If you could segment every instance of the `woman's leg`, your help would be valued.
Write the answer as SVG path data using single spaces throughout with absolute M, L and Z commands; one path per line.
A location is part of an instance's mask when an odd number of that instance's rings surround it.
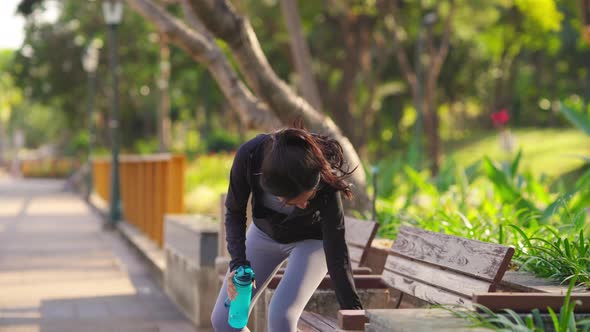
M 305 306 L 323 279 L 327 272 L 327 268 L 322 240 L 305 240 L 295 243 L 288 258 L 288 262 L 286 270 L 280 283 L 272 297 L 269 307 L 268 318 L 269 316 L 268 329 L 269 332 L 297 332 L 297 322 L 302 313 Z
M 281 250 L 280 244 L 273 240 L 267 235 L 260 230 L 252 223 L 246 234 L 246 256 L 249 261 L 254 272 L 257 288 L 253 290 L 252 295 L 254 300 L 257 293 L 262 290 L 267 280 L 272 277 L 278 268 L 288 255 L 286 251 Z M 231 327 L 228 322 L 228 316 L 229 308 L 224 307 L 224 303 L 227 297 L 227 274 L 212 313 L 211 319 L 213 327 L 216 332 L 230 332 L 241 331 Z M 248 332 L 250 329 L 244 328 L 241 332 Z

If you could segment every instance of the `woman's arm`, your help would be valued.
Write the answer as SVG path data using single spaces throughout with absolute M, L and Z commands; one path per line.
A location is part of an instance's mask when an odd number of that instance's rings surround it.
M 347 246 L 345 240 L 345 226 L 344 215 L 341 198 L 339 192 L 330 192 L 326 197 L 323 208 L 319 210 L 322 221 L 322 228 L 324 248 L 328 270 L 333 283 L 336 295 L 340 305 L 341 309 L 362 309 L 362 305 L 355 289 L 350 261 Z
M 226 211 L 225 218 L 226 238 L 228 251 L 231 256 L 230 267 L 231 272 L 241 265 L 250 265 L 250 262 L 246 259 L 245 248 L 245 239 L 247 215 L 246 214 L 247 204 L 251 189 L 247 179 L 247 167 L 249 160 L 249 155 L 251 148 L 252 140 L 240 146 L 234 158 L 230 174 L 230 181 L 225 203 Z

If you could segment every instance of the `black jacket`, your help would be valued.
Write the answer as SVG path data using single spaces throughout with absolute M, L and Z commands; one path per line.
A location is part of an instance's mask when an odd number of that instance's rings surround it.
M 230 182 L 225 204 L 226 208 L 225 225 L 228 250 L 231 256 L 230 267 L 232 271 L 241 265 L 250 264 L 245 254 L 246 212 L 248 198 L 252 191 L 252 210 L 255 225 L 279 243 L 290 243 L 306 239 L 315 239 L 322 240 L 329 274 L 330 274 L 341 309 L 362 309 L 362 305 L 356 291 L 353 280 L 352 271 L 345 239 L 345 227 L 342 203 L 340 193 L 326 184 L 321 187 L 305 209 L 296 208 L 289 216 L 269 209 L 263 206 L 262 201 L 263 190 L 259 183 L 259 174 L 263 156 L 263 144 L 269 135 L 261 134 L 240 146 L 234 159 L 230 175 Z

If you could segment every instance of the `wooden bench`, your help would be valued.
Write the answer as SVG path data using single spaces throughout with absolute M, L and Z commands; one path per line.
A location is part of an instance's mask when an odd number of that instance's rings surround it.
M 380 306 L 385 306 L 387 302 L 386 292 L 383 288 L 380 294 L 375 294 L 374 289 L 380 286 L 375 283 L 374 275 L 370 275 L 372 269 L 362 266 L 368 257 L 368 251 L 376 234 L 379 224 L 373 221 L 365 221 L 346 216 L 345 219 L 345 234 L 349 255 L 353 269 L 354 281 L 357 286 L 372 289 L 371 294 L 364 294 L 366 302 L 372 300 L 375 304 L 384 303 Z M 284 272 L 275 274 L 268 282 L 265 289 L 257 293 L 253 310 L 251 317 L 253 330 L 259 332 L 265 332 L 267 327 L 267 317 L 268 305 L 283 276 Z M 317 288 L 320 292 L 316 291 L 308 303 L 306 308 L 315 311 L 323 313 L 330 311 L 335 311 L 339 308 L 333 299 L 332 283 L 328 273 Z
M 389 252 L 383 274 L 379 277 L 382 283 L 391 288 L 401 291 L 401 295 L 394 307 L 399 307 L 404 293 L 432 304 L 453 304 L 471 307 L 473 293 L 494 292 L 501 280 L 515 251 L 511 247 L 462 238 L 406 226 L 402 226 Z M 298 324 L 301 331 L 363 330 L 366 322 L 363 310 L 339 310 L 337 320 L 329 317 L 322 317 L 305 311 Z

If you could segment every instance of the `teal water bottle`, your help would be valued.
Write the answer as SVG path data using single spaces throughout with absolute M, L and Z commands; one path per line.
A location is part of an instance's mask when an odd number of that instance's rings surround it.
M 233 277 L 233 281 L 236 288 L 237 294 L 233 301 L 230 302 L 229 309 L 228 322 L 231 327 L 239 329 L 243 328 L 247 325 L 249 309 L 251 301 L 252 288 L 252 284 L 255 274 L 250 266 L 242 266 L 238 267 L 234 276 Z

